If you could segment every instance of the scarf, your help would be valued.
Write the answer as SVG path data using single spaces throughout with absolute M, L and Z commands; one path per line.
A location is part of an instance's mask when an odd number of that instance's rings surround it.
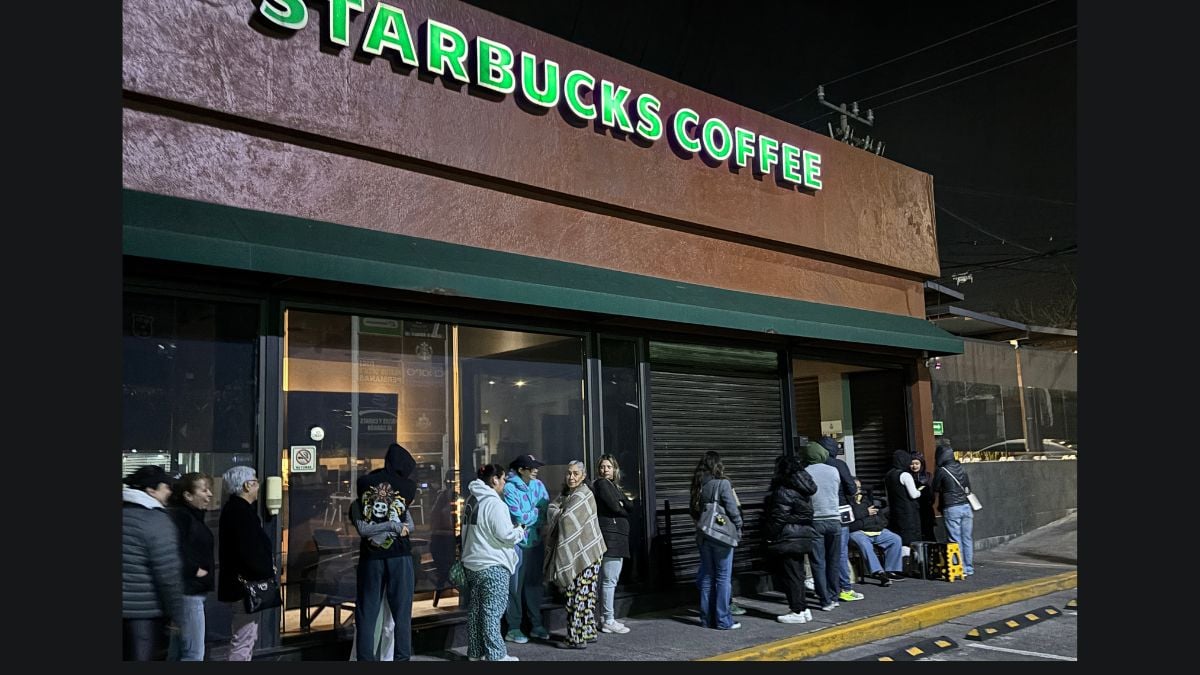
M 600 560 L 607 549 L 598 522 L 595 498 L 587 484 L 582 484 L 561 501 L 561 506 L 551 524 L 546 548 L 552 553 L 547 556 L 543 572 L 544 578 L 551 578 L 564 592 L 586 568 Z

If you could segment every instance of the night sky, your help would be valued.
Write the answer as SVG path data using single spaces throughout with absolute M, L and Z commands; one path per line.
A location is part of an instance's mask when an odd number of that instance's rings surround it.
M 814 88 L 825 83 L 826 100 L 836 104 L 858 101 L 862 116 L 874 109 L 875 127 L 855 126 L 856 134 L 884 140 L 884 157 L 934 175 L 941 283 L 967 295 L 961 307 L 1047 325 L 1061 325 L 1062 311 L 1051 311 L 1073 296 L 1076 280 L 1075 166 L 1076 142 L 1076 3 L 1072 0 L 880 3 L 872 2 L 726 2 L 595 0 L 472 0 L 471 4 L 688 85 L 821 133 L 838 117 L 819 104 Z M 1034 317 L 1015 315 L 1014 301 L 1036 308 Z M 951 276 L 967 272 L 973 280 L 959 284 Z

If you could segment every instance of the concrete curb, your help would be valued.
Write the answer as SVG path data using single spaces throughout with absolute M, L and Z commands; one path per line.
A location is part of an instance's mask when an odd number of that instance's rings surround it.
M 974 592 L 955 595 L 946 598 L 901 609 L 781 640 L 700 659 L 704 661 L 787 661 L 800 660 L 852 647 L 930 627 L 961 616 L 1062 590 L 1077 587 L 1077 570 L 1066 573 L 1018 582 Z

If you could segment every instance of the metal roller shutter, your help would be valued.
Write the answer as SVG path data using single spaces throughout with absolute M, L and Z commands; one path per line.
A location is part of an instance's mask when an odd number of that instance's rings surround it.
M 734 572 L 763 568 L 760 520 L 775 461 L 784 449 L 784 425 L 777 355 L 773 352 L 659 343 L 651 343 L 651 411 L 656 499 L 656 520 L 659 534 L 666 534 L 665 502 L 669 502 L 671 567 L 675 581 L 694 580 L 698 564 L 694 524 L 687 510 L 694 468 L 705 451 L 719 451 L 727 474 L 737 493 L 744 517 L 743 540 L 734 554 Z
M 893 370 L 849 374 L 851 401 L 851 417 L 853 425 L 854 465 L 853 470 L 865 488 L 869 488 L 878 496 L 884 495 L 883 477 L 890 468 L 895 450 L 907 448 L 907 426 L 905 418 L 902 374 Z

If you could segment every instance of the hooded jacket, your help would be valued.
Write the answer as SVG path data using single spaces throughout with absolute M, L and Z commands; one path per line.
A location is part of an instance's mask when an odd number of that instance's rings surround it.
M 495 491 L 482 480 L 476 478 L 468 486 L 468 498 L 464 505 L 464 515 L 462 523 L 462 565 L 473 571 L 480 571 L 498 565 L 503 566 L 509 574 L 514 573 L 518 558 L 515 547 L 525 536 L 525 530 L 513 524 L 508 507 Z M 513 488 L 506 485 L 505 492 Z
M 519 544 L 523 548 L 528 549 L 542 544 L 542 530 L 546 523 L 549 500 L 548 491 L 543 482 L 535 478 L 527 484 L 514 470 L 508 477 L 503 500 L 508 507 L 513 523 L 525 525 L 528 536 Z
M 410 478 L 416 467 L 415 459 L 405 448 L 397 443 L 392 443 L 387 450 L 384 467 L 373 471 L 359 478 L 357 482 L 357 499 L 350 509 L 350 515 L 361 537 L 360 558 L 387 558 L 412 555 L 408 537 L 400 537 L 397 530 L 406 519 L 409 508 L 416 496 L 416 483 Z M 378 534 L 370 525 L 393 522 L 392 528 Z
M 792 471 L 781 481 L 777 481 L 770 494 L 767 511 L 766 534 L 768 545 L 773 550 L 783 547 L 782 553 L 802 553 L 811 550 L 811 543 L 818 535 L 812 526 L 813 516 L 812 496 L 819 490 L 812 477 L 806 470 Z M 788 550 L 788 544 L 801 539 L 799 548 Z
M 841 450 L 836 440 L 829 436 L 821 436 L 817 442 L 829 453 L 825 463 L 837 469 L 839 474 L 839 505 L 849 504 L 856 491 L 853 474 L 845 461 L 838 456 Z
M 178 621 L 183 620 L 181 566 L 175 526 L 159 502 L 144 491 L 123 486 L 122 538 L 122 618 L 139 619 L 166 617 Z
M 965 489 L 970 489 L 970 480 L 965 470 L 959 462 L 954 459 L 953 449 L 946 446 L 937 447 L 935 456 L 937 464 L 937 469 L 933 478 L 933 489 L 940 493 L 939 508 L 943 514 L 947 507 L 968 503 Z M 957 484 L 953 478 L 957 478 Z
M 889 509 L 889 518 L 892 530 L 901 537 L 903 545 L 908 546 L 911 542 L 921 540 L 921 527 L 918 498 L 912 496 L 905 482 L 905 477 L 912 481 L 912 475 L 909 469 L 913 454 L 907 450 L 896 450 L 893 455 L 893 466 L 885 475 L 884 481 L 887 493 Z
M 804 451 L 804 460 L 807 465 L 804 470 L 811 475 L 818 489 L 812 499 L 815 520 L 839 520 L 838 508 L 841 487 L 839 473 L 837 469 L 827 464 L 828 454 L 827 450 L 816 442 L 809 442 Z

